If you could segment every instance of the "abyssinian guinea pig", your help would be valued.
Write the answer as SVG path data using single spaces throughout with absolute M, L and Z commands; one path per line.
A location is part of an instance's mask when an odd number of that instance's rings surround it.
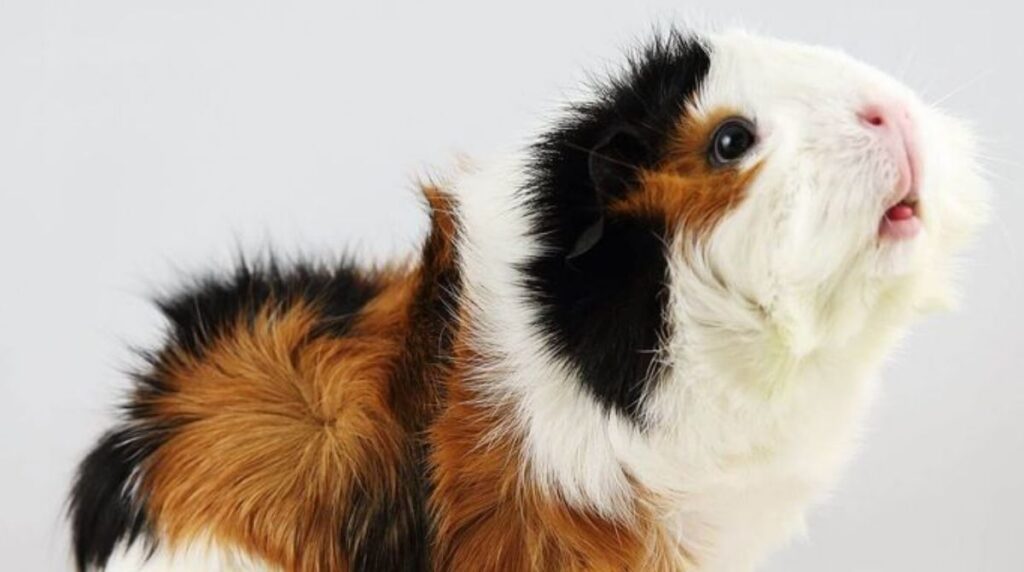
M 622 70 L 570 107 L 519 154 L 492 163 L 463 165 L 446 182 L 423 186 L 432 225 L 415 263 L 385 267 L 249 264 L 221 278 L 208 278 L 159 303 L 169 323 L 165 346 L 147 355 L 118 424 L 102 438 L 80 466 L 69 506 L 75 556 L 80 570 L 407 571 L 746 571 L 800 527 L 806 507 L 830 485 L 850 451 L 880 363 L 916 312 L 948 297 L 952 255 L 984 217 L 984 192 L 969 131 L 887 76 L 838 52 L 737 33 L 698 35 L 664 33 L 634 52 Z

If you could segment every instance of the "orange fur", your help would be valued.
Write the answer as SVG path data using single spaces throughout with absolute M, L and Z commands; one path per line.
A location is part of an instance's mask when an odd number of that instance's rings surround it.
M 670 229 L 682 229 L 686 235 L 695 238 L 706 235 L 723 216 L 742 201 L 747 187 L 759 169 L 759 165 L 743 170 L 732 168 L 716 169 L 707 163 L 707 149 L 712 133 L 722 121 L 737 114 L 729 110 L 720 110 L 702 118 L 687 113 L 680 123 L 663 161 L 656 168 L 640 172 L 638 190 L 612 206 L 612 211 L 624 215 L 642 216 L 661 221 Z
M 175 357 L 173 367 L 161 373 L 173 390 L 146 404 L 169 429 L 170 436 L 147 463 L 143 485 L 149 495 L 149 516 L 170 544 L 209 538 L 230 542 L 286 570 L 321 571 L 348 570 L 349 562 L 338 527 L 349 515 L 353 495 L 396 494 L 401 484 L 403 463 L 438 403 L 433 362 L 437 358 L 422 351 L 438 340 L 422 339 L 431 329 L 413 326 L 427 319 L 415 302 L 439 288 L 434 272 L 452 264 L 454 224 L 448 198 L 434 188 L 424 190 L 433 212 L 433 231 L 425 247 L 426 264 L 409 271 L 384 274 L 385 288 L 363 308 L 349 333 L 343 337 L 316 335 L 317 309 L 300 302 L 266 304 L 249 324 L 241 319 L 198 358 L 181 351 Z M 354 545 L 363 542 L 358 522 L 352 533 Z
M 202 361 L 183 360 L 181 369 L 171 374 L 178 391 L 154 406 L 163 418 L 193 420 L 176 432 L 154 456 L 145 485 L 150 492 L 150 510 L 162 533 L 173 541 L 211 535 L 231 541 L 289 570 L 344 570 L 345 564 L 339 543 L 338 524 L 346 515 L 347 498 L 355 481 L 368 478 L 387 488 L 395 479 L 390 460 L 399 455 L 400 427 L 388 403 L 387 373 L 396 348 L 377 332 L 359 332 L 342 339 L 309 339 L 312 313 L 300 304 L 277 316 L 265 310 L 248 329 L 240 327 L 213 347 Z
M 629 522 L 615 522 L 584 510 L 573 508 L 542 491 L 529 479 L 518 436 L 500 428 L 511 412 L 482 404 L 459 371 L 447 381 L 448 404 L 431 431 L 433 476 L 435 480 L 431 508 L 436 520 L 435 569 L 457 571 L 608 571 L 641 570 L 656 572 L 684 569 L 686 558 L 653 522 L 650 506 L 636 506 L 636 519 Z M 478 362 L 469 348 L 460 343 L 456 348 L 458 365 Z

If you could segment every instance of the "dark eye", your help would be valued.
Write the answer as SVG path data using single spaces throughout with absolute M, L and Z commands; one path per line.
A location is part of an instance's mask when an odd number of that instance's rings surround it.
M 709 150 L 709 159 L 712 165 L 718 167 L 724 166 L 739 160 L 756 143 L 755 128 L 752 122 L 743 118 L 730 118 L 719 125 L 713 134 Z

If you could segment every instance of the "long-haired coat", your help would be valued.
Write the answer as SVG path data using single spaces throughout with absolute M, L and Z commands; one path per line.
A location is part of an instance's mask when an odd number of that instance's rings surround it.
M 523 152 L 502 160 L 463 167 L 446 182 L 423 188 L 432 224 L 416 263 L 370 270 L 352 265 L 248 265 L 225 277 L 207 279 L 160 303 L 169 323 L 166 344 L 147 356 L 119 422 L 84 460 L 73 489 L 71 515 L 78 568 L 107 570 L 464 571 L 638 570 L 746 571 L 800 526 L 805 507 L 830 484 L 850 452 L 880 362 L 917 310 L 947 299 L 952 255 L 984 215 L 982 189 L 968 132 L 892 79 L 837 52 L 735 33 L 695 37 L 671 32 L 633 53 L 625 70 L 576 103 Z

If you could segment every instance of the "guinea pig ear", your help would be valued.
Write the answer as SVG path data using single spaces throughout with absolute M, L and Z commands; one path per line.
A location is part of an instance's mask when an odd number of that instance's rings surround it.
M 639 164 L 649 153 L 643 138 L 631 125 L 619 125 L 609 130 L 590 151 L 588 166 L 591 183 L 598 196 L 605 200 L 622 197 L 633 183 Z
M 604 233 L 604 216 L 606 205 L 615 199 L 623 196 L 634 182 L 638 163 L 648 152 L 641 136 L 629 125 L 619 125 L 608 130 L 589 151 L 588 162 L 588 173 L 591 187 L 594 194 L 592 207 L 596 217 L 580 234 L 566 258 L 570 260 L 586 254 L 599 243 Z

